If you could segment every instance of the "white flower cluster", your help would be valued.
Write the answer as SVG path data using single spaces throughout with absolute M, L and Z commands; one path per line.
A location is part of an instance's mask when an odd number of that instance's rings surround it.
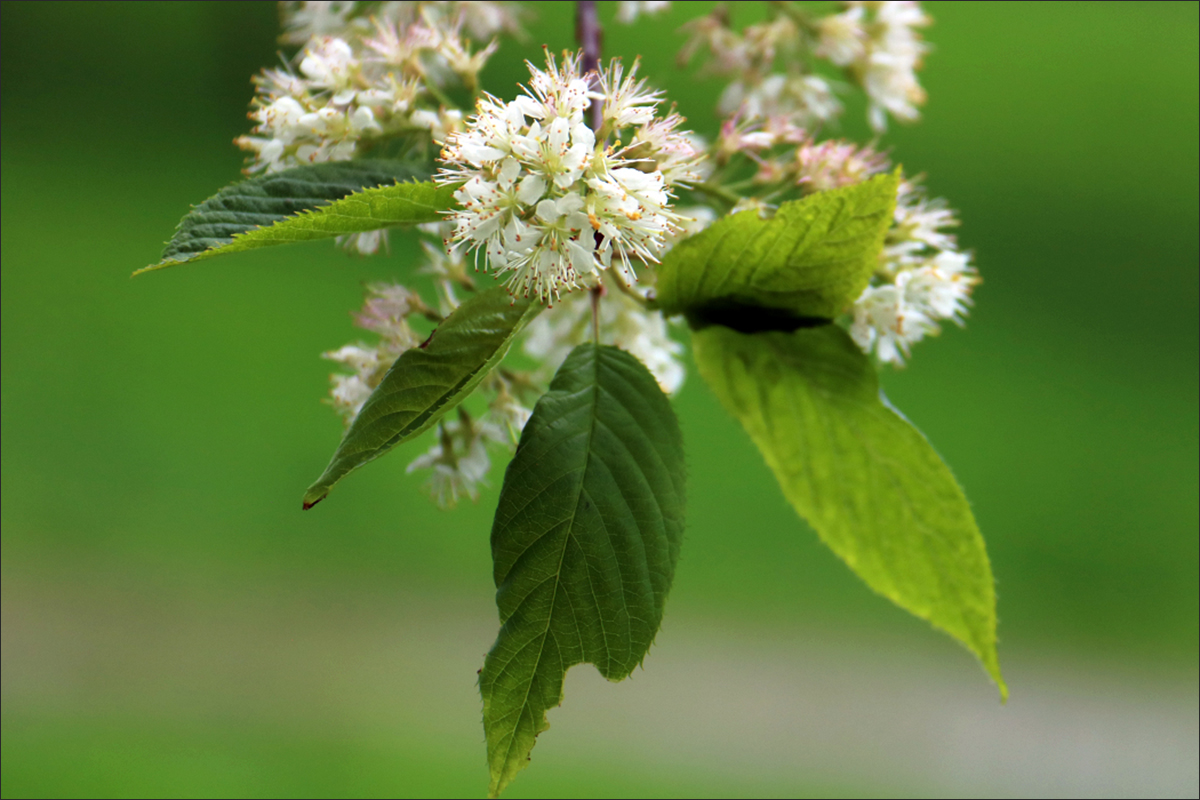
M 670 8 L 671 3 L 665 0 L 621 0 L 618 4 L 618 8 L 616 16 L 617 21 L 626 24 L 633 24 L 640 15 L 652 16 L 664 12 Z
M 661 95 L 636 78 L 636 64 L 626 77 L 618 60 L 599 76 L 597 90 L 580 74 L 578 55 L 566 54 L 561 67 L 548 52 L 545 71 L 530 64 L 531 80 L 524 94 L 507 103 L 488 95 L 479 101 L 476 114 L 463 131 L 450 135 L 441 156 L 443 166 L 435 180 L 445 184 L 463 184 L 454 194 L 461 208 L 450 215 L 455 227 L 449 246 L 486 253 L 488 266 L 495 274 L 507 274 L 510 291 L 549 301 L 572 289 L 596 285 L 600 272 L 616 263 L 628 283 L 635 281 L 633 263 L 656 262 L 668 238 L 679 228 L 680 218 L 670 207 L 672 186 L 700 179 L 695 166 L 701 156 L 689 139 L 676 129 L 683 120 L 677 114 L 655 117 Z M 583 115 L 595 100 L 603 102 L 601 127 L 593 132 Z
M 361 312 L 355 316 L 355 325 L 380 336 L 379 342 L 374 346 L 359 342 L 346 345 L 336 351 L 323 352 L 322 356 L 352 369 L 350 374 L 336 373 L 331 376 L 331 404 L 349 425 L 392 364 L 402 353 L 418 345 L 422 339 L 410 326 L 409 317 L 414 314 L 429 314 L 430 310 L 416 293 L 403 286 L 395 284 L 372 284 L 367 287 L 368 297 Z
M 823 191 L 858 183 L 873 175 L 886 171 L 890 165 L 886 156 L 873 150 L 870 146 L 858 146 L 843 140 L 828 140 L 818 143 L 808 140 L 795 151 L 795 165 L 796 183 L 809 192 Z
M 311 38 L 330 36 L 349 38 L 370 31 L 370 21 L 362 14 L 358 3 L 353 0 L 283 0 L 279 4 L 283 32 L 280 37 L 281 42 L 294 45 L 305 45 Z
M 763 119 L 744 119 L 737 115 L 724 121 L 714 153 L 719 162 L 725 163 L 736 154 L 745 155 L 756 163 L 758 168 L 751 181 L 760 185 L 798 185 L 806 194 L 854 184 L 889 168 L 888 158 L 868 145 L 860 146 L 841 140 L 815 141 L 785 116 L 774 116 Z
M 916 29 L 929 25 L 931 20 L 914 0 L 891 0 L 884 2 L 864 2 L 853 0 L 845 3 L 846 9 L 843 13 L 826 17 L 818 22 L 820 42 L 816 52 L 849 72 L 864 89 L 870 99 L 869 120 L 876 131 L 885 131 L 888 113 L 903 121 L 914 121 L 919 115 L 917 107 L 924 102 L 926 96 L 915 75 L 928 49 Z
M 716 216 L 709 207 L 674 208 L 674 190 L 708 181 L 699 189 L 733 207 L 771 211 L 780 200 L 853 185 L 890 168 L 887 156 L 871 146 L 813 136 L 842 110 L 830 84 L 812 70 L 811 56 L 824 57 L 865 88 L 872 124 L 881 131 L 887 115 L 913 120 L 923 96 L 914 74 L 926 47 L 915 31 L 929 20 L 913 2 L 848 2 L 833 16 L 815 17 L 794 4 L 773 4 L 771 19 L 737 33 L 723 8 L 692 22 L 684 59 L 703 46 L 710 54 L 709 70 L 732 78 L 719 103 L 728 116 L 712 149 L 682 130 L 679 114 L 657 112 L 663 96 L 615 60 L 597 74 L 582 74 L 580 55 L 547 56 L 545 69 L 529 64 L 530 81 L 517 98 L 507 102 L 482 92 L 470 120 L 446 100 L 445 88 L 476 90 L 479 72 L 496 44 L 472 51 L 460 31 L 484 38 L 516 30 L 516 18 L 503 3 L 380 3 L 370 4 L 331 2 L 285 4 L 288 42 L 307 43 L 292 70 L 268 70 L 260 77 L 255 136 L 238 140 L 257 155 L 252 169 L 274 171 L 297 163 L 349 159 L 386 138 L 442 142 L 437 183 L 455 186 L 456 207 L 439 223 L 420 226 L 426 235 L 424 276 L 432 281 L 437 300 L 429 304 L 403 285 L 372 285 L 356 324 L 380 337 L 373 346 L 359 341 L 323 355 L 349 369 L 332 377 L 331 403 L 350 424 L 396 359 L 423 339 L 429 325 L 411 325 L 418 315 L 436 324 L 457 309 L 463 296 L 477 289 L 467 261 L 505 279 L 509 290 L 550 305 L 523 331 L 521 350 L 539 364 L 527 373 L 501 365 L 484 380 L 470 406 L 438 424 L 434 445 L 409 465 L 409 472 L 428 470 L 427 491 L 440 506 L 477 498 L 491 465 L 490 450 L 515 446 L 537 396 L 573 348 L 594 336 L 639 358 L 667 394 L 679 392 L 685 377 L 683 348 L 660 313 L 648 310 L 633 269 L 659 260 L 678 241 L 705 228 Z M 979 275 L 947 230 L 958 224 L 953 212 L 909 181 L 902 182 L 877 272 L 853 306 L 850 332 L 857 345 L 883 362 L 903 364 L 915 342 L 938 332 L 941 321 L 963 322 Z M 668 3 L 621 3 L 617 17 L 624 21 L 661 11 Z M 387 234 L 377 231 L 347 238 L 360 253 L 377 251 Z M 741 198 L 737 189 L 750 186 L 761 194 Z
M 708 72 L 732 78 L 717 104 L 721 114 L 737 114 L 750 119 L 785 115 L 796 126 L 811 130 L 838 116 L 843 109 L 830 82 L 814 71 L 810 56 L 826 59 L 864 89 L 870 101 L 867 117 L 877 131 L 885 130 L 887 113 L 907 122 L 916 119 L 925 95 L 914 74 L 928 49 L 916 31 L 930 22 L 918 3 L 910 0 L 848 0 L 842 13 L 816 18 L 795 4 L 780 4 L 772 17 L 738 32 L 730 28 L 728 11 L 725 6 L 684 26 L 691 35 L 679 58 L 684 63 L 703 48 L 711 55 L 706 66 Z M 818 43 L 814 51 L 810 51 L 812 41 Z
M 842 107 L 827 80 L 804 69 L 804 61 L 798 57 L 804 42 L 801 25 L 788 15 L 780 14 L 762 23 L 749 26 L 740 34 L 730 28 L 727 8 L 721 7 L 710 15 L 696 19 L 683 27 L 691 36 L 680 53 L 680 63 L 687 63 L 700 49 L 706 49 L 711 56 L 705 66 L 708 73 L 732 78 L 717 103 L 721 114 L 739 114 L 745 118 L 785 117 L 800 128 L 816 127 L 840 114 Z M 784 66 L 785 72 L 773 71 L 777 56 Z
M 239 137 L 235 142 L 253 155 L 246 172 L 273 172 L 301 164 L 352 159 L 375 141 L 401 134 L 423 134 L 438 142 L 462 124 L 462 111 L 445 101 L 443 89 L 456 83 L 473 90 L 483 65 L 496 48 L 496 41 L 475 52 L 461 35 L 462 20 L 450 20 L 419 3 L 384 4 L 400 7 L 404 14 L 419 13 L 417 21 L 397 22 L 384 15 L 373 17 L 370 23 L 354 15 L 355 3 L 306 3 L 284 14 L 293 19 L 292 36 L 306 30 L 314 33 L 298 56 L 296 68 L 268 69 L 256 78 L 257 92 L 250 118 L 257 123 L 251 135 Z M 340 35 L 324 33 L 335 29 Z
M 501 428 L 485 420 L 474 420 L 460 408 L 457 419 L 441 423 L 438 427 L 438 441 L 431 449 L 410 463 L 406 471 L 410 474 L 418 470 L 430 470 L 431 474 L 425 486 L 431 497 L 438 506 L 445 509 L 452 508 L 463 497 L 476 501 L 479 495 L 479 484 L 486 484 L 486 477 L 491 465 L 488 453 L 488 443 L 508 443 L 507 435 Z
M 928 48 L 917 31 L 931 22 L 915 1 L 848 1 L 840 13 L 816 18 L 797 4 L 776 4 L 770 19 L 737 32 L 731 28 L 727 9 L 723 7 L 684 26 L 692 34 L 680 57 L 685 62 L 701 48 L 709 51 L 708 72 L 731 77 L 718 108 L 728 115 L 711 155 L 718 169 L 727 174 L 744 157 L 757 167 L 741 184 L 762 187 L 763 195 L 741 198 L 731 210 L 755 208 L 770 214 L 771 202 L 798 189 L 803 195 L 856 184 L 889 168 L 888 157 L 872 148 L 840 140 L 818 141 L 810 132 L 842 111 L 827 81 L 812 71 L 810 56 L 827 59 L 865 89 L 869 102 L 868 116 L 873 129 L 883 131 L 888 114 L 905 121 L 915 120 L 925 96 L 915 75 Z M 914 342 L 939 331 L 939 321 L 950 320 L 960 325 L 971 302 L 970 294 L 979 279 L 966 254 L 958 252 L 954 239 L 943 230 L 958 223 L 942 201 L 930 201 L 909 181 L 898 190 L 897 207 L 877 275 L 855 304 L 851 332 L 858 345 L 885 362 L 902 364 Z M 780 60 L 786 72 L 773 71 Z
M 432 18 L 439 27 L 449 28 L 459 23 L 477 40 L 487 40 L 500 34 L 521 35 L 519 4 L 508 2 L 490 2 L 481 0 L 446 2 L 400 2 L 396 0 L 381 2 L 355 2 L 351 0 L 285 0 L 280 3 L 282 23 L 284 30 L 281 41 L 295 45 L 303 45 L 313 37 L 334 36 L 349 40 L 369 34 L 372 29 L 371 19 L 400 28 L 406 28 Z
M 866 353 L 874 352 L 881 361 L 900 365 L 907 358 L 912 344 L 940 330 L 938 322 L 947 319 L 961 326 L 971 303 L 971 293 L 979 278 L 968 254 L 958 251 L 954 237 L 942 230 L 959 224 L 953 213 L 941 200 L 928 200 L 913 182 L 903 182 L 899 189 L 894 221 L 888 235 L 878 276 L 855 302 L 851 336 Z

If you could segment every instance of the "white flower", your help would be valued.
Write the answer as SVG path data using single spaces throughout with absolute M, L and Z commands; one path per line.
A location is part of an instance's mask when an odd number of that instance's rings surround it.
M 820 32 L 817 54 L 850 71 L 862 85 L 870 100 L 868 118 L 875 131 L 885 131 L 888 113 L 903 121 L 913 121 L 919 116 L 917 107 L 925 101 L 925 93 L 915 75 L 928 48 L 915 29 L 929 25 L 931 20 L 921 9 L 919 3 L 908 0 L 889 0 L 885 2 L 847 2 L 847 11 L 821 19 L 817 25 Z M 866 14 L 867 9 L 873 11 L 869 19 Z
M 360 69 L 361 65 L 347 42 L 337 37 L 321 37 L 310 43 L 300 64 L 299 69 L 314 87 L 329 89 L 341 89 L 347 87 Z
M 379 364 L 379 351 L 375 348 L 371 348 L 361 344 L 353 345 L 346 345 L 339 349 L 322 354 L 324 358 L 340 363 L 358 371 L 365 371 L 374 370 Z
M 956 227 L 959 223 L 953 211 L 948 208 L 944 200 L 927 198 L 916 180 L 903 181 L 899 186 L 893 224 L 888 233 L 884 249 L 886 267 L 892 271 L 905 267 L 921 263 L 930 249 L 951 250 L 955 248 L 955 237 L 945 232 L 944 228 Z
M 484 483 L 491 464 L 487 449 L 488 442 L 507 443 L 505 432 L 491 423 L 472 420 L 460 411 L 459 419 L 441 423 L 438 428 L 438 442 L 408 465 L 407 473 L 428 468 L 432 473 L 425 487 L 438 507 L 451 508 L 464 496 L 476 501 L 479 495 L 479 486 Z
M 314 35 L 299 57 L 296 72 L 286 69 L 267 70 L 256 79 L 257 93 L 251 117 L 257 123 L 252 136 L 241 136 L 236 142 L 254 155 L 247 172 L 274 172 L 301 164 L 349 160 L 360 153 L 360 144 L 400 135 L 414 137 L 413 129 L 423 129 L 437 143 L 462 126 L 462 111 L 441 105 L 442 87 L 456 81 L 469 89 L 475 88 L 478 73 L 495 49 L 495 42 L 473 52 L 458 31 L 463 19 L 450 19 L 429 5 L 387 3 L 369 23 L 358 15 L 363 9 L 320 7 L 311 4 L 285 11 L 285 17 L 299 15 L 323 30 L 336 28 L 339 18 L 346 22 L 339 35 Z
M 330 377 L 331 385 L 330 402 L 348 425 L 357 415 L 377 384 L 381 359 L 378 349 L 360 343 L 356 345 L 346 345 L 338 350 L 323 353 L 321 357 L 337 362 L 354 370 L 354 374 L 333 373 Z
M 816 75 L 799 75 L 789 76 L 775 72 L 760 81 L 735 80 L 728 85 L 718 102 L 718 110 L 725 114 L 738 113 L 748 119 L 783 117 L 797 127 L 812 127 L 838 116 L 843 108 L 828 82 Z
M 499 44 L 494 40 L 478 52 L 472 52 L 460 34 L 462 19 L 444 20 L 430 7 L 422 7 L 419 19 L 407 22 L 391 22 L 375 19 L 376 36 L 363 40 L 375 59 L 385 65 L 401 69 L 407 75 L 416 76 L 439 87 L 449 84 L 455 76 L 469 89 L 476 86 L 479 73 Z
M 912 344 L 924 337 L 932 328 L 932 323 L 920 310 L 906 303 L 903 288 L 891 284 L 866 288 L 855 304 L 851 336 L 864 351 L 869 353 L 873 350 L 880 360 L 887 363 L 903 364 Z
M 709 73 L 719 75 L 728 75 L 755 67 L 756 56 L 746 39 L 733 31 L 728 25 L 728 13 L 718 9 L 710 14 L 693 19 L 684 25 L 682 29 L 691 35 L 679 53 L 678 60 L 681 65 L 687 63 L 700 49 L 707 49 L 713 58 L 704 66 Z
M 379 3 L 347 0 L 297 2 L 290 0 L 280 3 L 284 32 L 283 41 L 293 44 L 302 44 L 315 36 L 331 35 L 349 39 L 367 34 L 371 27 L 371 19 L 387 24 L 406 26 L 428 18 L 443 27 L 461 22 L 476 40 L 487 40 L 500 33 L 520 34 L 519 15 L 516 2 L 399 2 L 395 0 Z
M 796 182 L 808 191 L 816 192 L 855 184 L 886 170 L 890 164 L 885 155 L 876 152 L 868 145 L 860 147 L 843 140 L 827 140 L 818 144 L 810 140 L 797 148 L 795 156 Z
M 686 374 L 682 361 L 684 346 L 669 337 L 667 320 L 660 313 L 648 312 L 639 306 L 632 305 L 627 297 L 607 324 L 611 329 L 609 341 L 638 358 L 652 374 L 664 392 L 669 395 L 675 395 L 682 387 Z
M 600 74 L 601 93 L 603 100 L 602 116 L 605 122 L 617 129 L 635 125 L 642 126 L 652 121 L 656 114 L 656 109 L 663 96 L 662 91 L 650 90 L 647 86 L 645 80 L 636 78 L 638 64 L 636 60 L 628 76 L 624 75 L 623 66 L 619 60 L 614 60 L 608 69 Z
M 441 242 L 451 233 L 448 223 L 432 223 L 425 232 L 438 238 L 438 243 L 422 242 L 422 247 L 426 256 L 426 265 L 419 270 L 420 274 L 432 276 L 438 298 L 438 311 L 445 318 L 459 306 L 458 290 L 474 284 L 466 275 L 466 265 L 461 252 L 448 252 Z
M 471 0 L 467 2 L 447 3 L 447 5 L 456 7 L 453 12 L 463 23 L 473 37 L 479 40 L 485 40 L 502 33 L 521 35 L 520 19 L 521 15 L 518 2 L 489 2 L 485 0 Z
M 865 54 L 867 34 L 863 25 L 864 10 L 862 3 L 853 3 L 842 13 L 825 17 L 818 22 L 819 40 L 816 55 L 827 58 L 835 65 L 845 67 L 863 58 Z
M 964 324 L 963 318 L 972 302 L 970 295 L 978 279 L 967 255 L 953 251 L 944 251 L 939 253 L 924 266 L 903 272 L 897 276 L 897 285 L 903 288 L 906 302 L 931 318 L 952 320 L 960 326 Z
M 367 284 L 368 296 L 360 313 L 355 316 L 355 324 L 359 327 L 377 334 L 389 341 L 393 341 L 406 347 L 413 346 L 415 333 L 408 326 L 407 317 L 414 313 L 419 313 L 425 310 L 424 302 L 415 292 L 399 284 Z
M 489 417 L 518 436 L 532 415 L 532 410 L 523 405 L 507 388 L 502 386 L 496 397 L 489 405 Z
M 643 14 L 651 16 L 661 13 L 669 9 L 671 4 L 663 0 L 622 0 L 618 4 L 616 20 L 624 24 L 631 24 L 636 21 L 639 15 Z
M 925 336 L 939 332 L 939 321 L 950 320 L 961 327 L 972 303 L 971 293 L 980 279 L 967 254 L 958 251 L 953 237 L 942 232 L 940 228 L 958 224 L 954 215 L 941 200 L 926 200 L 914 183 L 906 181 L 899 186 L 896 215 L 888 233 L 877 276 L 854 304 L 854 319 L 851 329 L 852 337 L 866 353 L 874 352 L 881 361 L 900 364 L 908 357 L 910 346 Z
M 386 249 L 388 241 L 388 230 L 376 230 L 336 237 L 336 243 L 349 252 L 365 256 L 377 254 L 381 247 Z
M 830 84 L 824 79 L 814 75 L 804 75 L 797 81 L 793 81 L 791 91 L 796 100 L 798 113 L 797 124 L 808 125 L 833 119 L 841 113 L 842 105 L 837 99 Z M 813 122 L 805 121 L 810 118 Z
M 662 174 L 667 186 L 696 184 L 705 180 L 712 171 L 713 165 L 706 155 L 707 145 L 703 137 L 690 132 L 678 133 L 677 128 L 685 119 L 672 111 L 667 117 L 654 119 L 636 131 L 629 146 L 623 154 L 631 163 L 640 163 L 645 155 L 648 167 L 652 162 Z
M 790 120 L 786 115 L 772 116 L 765 118 L 749 118 L 739 111 L 725 120 L 722 124 L 716 146 L 717 157 L 723 164 L 736 154 L 743 153 L 752 157 L 759 152 L 780 146 L 795 145 L 805 142 L 807 138 L 806 132 Z
M 486 253 L 488 267 L 496 274 L 507 274 L 509 290 L 548 302 L 573 289 L 595 285 L 598 273 L 616 262 L 629 281 L 634 280 L 631 261 L 655 262 L 680 218 L 670 209 L 670 186 L 691 177 L 690 165 L 698 158 L 687 139 L 674 128 L 682 121 L 676 114 L 657 121 L 651 113 L 660 96 L 635 78 L 636 64 L 626 77 L 617 61 L 600 77 L 601 92 L 593 92 L 579 72 L 578 56 L 568 55 L 560 66 L 548 53 L 546 71 L 528 64 L 532 76 L 525 94 L 508 103 L 486 95 L 465 130 L 450 135 L 441 155 L 443 166 L 434 180 L 462 184 L 454 195 L 462 209 L 451 213 L 453 248 Z M 594 100 L 604 101 L 606 110 L 602 133 L 618 138 L 632 128 L 632 143 L 613 149 L 600 147 L 583 116 Z
M 360 343 L 346 345 L 336 350 L 323 353 L 322 357 L 352 369 L 353 374 L 336 373 L 330 376 L 332 385 L 330 402 L 349 425 L 357 415 L 375 387 L 379 384 L 387 370 L 402 353 L 420 343 L 420 337 L 409 324 L 408 317 L 415 313 L 426 313 L 428 309 L 417 294 L 400 285 L 372 284 L 368 287 L 368 297 L 361 312 L 355 316 L 356 326 L 381 336 L 376 346 Z
M 331 403 L 346 420 L 347 425 L 356 416 L 373 391 L 373 387 L 359 375 L 333 374 L 331 378 L 332 385 L 331 394 Z
M 352 0 L 309 0 L 302 2 L 280 2 L 282 20 L 285 30 L 283 41 L 293 44 L 301 44 L 314 37 L 332 35 L 344 35 L 357 21 L 364 30 L 367 24 L 366 19 L 352 20 L 358 4 Z

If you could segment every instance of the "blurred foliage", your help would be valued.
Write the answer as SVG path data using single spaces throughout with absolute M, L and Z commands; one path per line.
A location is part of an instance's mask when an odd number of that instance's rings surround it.
M 302 515 L 297 498 L 339 440 L 341 424 L 322 399 L 331 366 L 317 355 L 355 338 L 348 312 L 360 305 L 363 282 L 411 275 L 417 248 L 395 235 L 390 257 L 357 260 L 323 243 L 249 253 L 129 281 L 129 271 L 154 261 L 182 214 L 237 176 L 241 156 L 228 142 L 246 129 L 251 73 L 277 60 L 275 8 L 263 3 L 77 4 L 3 3 L 2 198 L 5 214 L 1 282 L 4 578 L 95 571 L 142 582 L 207 588 L 275 581 L 423 586 L 486 598 L 490 592 L 488 537 L 501 471 L 478 504 L 442 514 L 403 470 L 424 443 L 388 457 L 341 490 L 338 501 Z M 882 376 L 889 397 L 933 442 L 968 491 L 999 580 L 1001 647 L 1072 649 L 1100 659 L 1193 668 L 1197 662 L 1198 372 L 1197 6 L 1193 4 L 937 4 L 923 82 L 931 97 L 921 123 L 888 132 L 893 157 L 961 211 L 960 240 L 975 251 L 985 281 L 967 327 L 916 347 L 910 367 Z M 864 589 L 797 519 L 756 450 L 693 373 L 677 404 L 689 461 L 688 526 L 670 608 L 781 625 L 813 623 L 854 628 L 896 627 L 917 638 L 923 626 Z M 607 30 L 610 51 L 636 54 L 697 130 L 711 135 L 717 83 L 673 66 L 679 25 L 699 5 L 678 3 L 667 19 Z M 34 792 L 37 758 L 75 736 L 102 750 L 108 734 L 13 716 L 5 709 L 4 794 Z M 509 94 L 538 46 L 571 47 L 570 4 L 540 3 L 527 45 L 505 44 L 484 78 L 496 93 Z M 62 781 L 52 791 L 86 794 L 152 793 L 165 790 L 147 770 L 138 783 Z M 648 791 L 657 783 L 607 775 L 611 792 Z M 863 109 L 851 103 L 845 134 L 867 138 Z M 469 791 L 452 787 L 411 785 L 412 792 Z M 364 770 L 385 769 L 367 747 Z M 734 12 L 748 18 L 758 7 L 739 3 Z M 300 792 L 272 782 L 262 792 Z M 201 780 L 197 793 L 225 791 Z

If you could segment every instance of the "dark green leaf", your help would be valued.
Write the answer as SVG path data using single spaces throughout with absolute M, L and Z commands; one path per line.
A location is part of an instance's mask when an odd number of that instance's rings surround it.
M 784 310 L 798 318 L 834 318 L 860 295 L 876 267 L 883 240 L 893 215 L 899 171 L 847 187 L 821 192 L 800 200 L 783 203 L 771 219 L 762 219 L 757 210 L 747 210 L 723 218 L 704 231 L 682 241 L 669 252 L 658 269 L 656 302 L 666 314 L 685 313 L 704 322 L 706 317 L 734 313 L 739 309 L 759 307 Z
M 743 334 L 715 325 L 693 333 L 694 352 L 701 373 L 727 410 L 742 423 L 777 477 L 787 498 L 833 551 L 875 591 L 962 641 L 979 658 L 1006 697 L 996 653 L 996 623 L 993 579 L 984 544 L 965 496 L 948 468 L 921 433 L 884 401 L 871 363 L 840 327 L 830 325 L 789 333 Z
M 403 182 L 428 178 L 428 171 L 403 161 L 367 161 L 363 160 L 302 166 L 269 175 L 260 175 L 227 187 L 195 208 L 181 220 L 159 263 L 137 271 L 135 275 L 180 263 L 267 246 L 319 239 L 395 226 L 438 221 L 453 202 L 453 187 L 438 187 L 431 183 Z
M 491 536 L 501 631 L 486 660 L 480 679 L 493 796 L 498 794 L 526 764 L 537 735 L 548 727 L 545 711 L 561 703 L 564 672 L 575 663 L 591 662 L 609 680 L 621 680 L 642 661 L 658 630 L 678 556 L 683 529 L 685 469 L 680 432 L 673 411 L 652 375 L 635 357 L 613 347 L 588 344 L 577 347 L 565 361 L 525 427 L 515 456 L 507 470 Z
M 349 427 L 322 476 L 307 490 L 303 503 L 306 510 L 327 496 L 333 485 L 351 471 L 424 432 L 466 397 L 504 356 L 518 332 L 543 308 L 540 304 L 510 296 L 504 288 L 494 287 L 471 297 L 442 322 L 425 343 L 400 355 Z

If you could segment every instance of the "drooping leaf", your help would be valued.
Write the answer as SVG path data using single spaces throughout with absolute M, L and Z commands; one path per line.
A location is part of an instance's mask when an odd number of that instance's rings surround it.
M 349 427 L 322 476 L 307 490 L 302 505 L 307 509 L 326 497 L 334 484 L 355 469 L 424 432 L 467 397 L 495 365 L 504 357 L 517 333 L 543 308 L 539 303 L 512 297 L 501 287 L 493 287 L 469 298 L 444 320 L 425 343 L 400 355 Z
M 678 556 L 683 529 L 685 469 L 680 432 L 673 411 L 654 378 L 636 358 L 614 347 L 585 344 L 576 348 L 561 367 L 523 431 L 517 451 L 506 472 L 491 537 L 501 629 L 480 676 L 493 797 L 526 765 L 537 735 L 548 727 L 545 711 L 561 703 L 564 673 L 572 665 L 590 661 L 608 680 L 622 680 L 643 660 L 659 627 Z
M 727 410 L 740 421 L 774 472 L 788 500 L 834 552 L 874 590 L 963 642 L 980 660 L 1006 697 L 996 653 L 996 622 L 993 578 L 983 541 L 967 501 L 949 469 L 919 431 L 885 402 L 869 360 L 839 326 L 830 325 L 791 332 L 744 334 L 716 325 L 693 332 L 694 351 L 700 372 Z
M 727 216 L 700 233 L 681 241 L 665 256 L 658 270 L 656 302 L 666 314 L 684 313 L 708 321 L 721 321 L 721 315 L 762 308 L 782 310 L 800 320 L 807 318 L 833 319 L 860 295 L 877 265 L 878 255 L 894 210 L 899 171 L 847 187 L 820 192 L 800 200 L 783 203 L 773 217 L 764 220 L 754 208 Z
M 194 208 L 181 221 L 158 263 L 137 271 L 135 275 L 180 263 L 238 251 L 439 220 L 453 202 L 453 188 L 420 181 L 429 177 L 428 171 L 409 162 L 364 160 L 302 166 L 269 175 L 260 175 L 229 186 Z

